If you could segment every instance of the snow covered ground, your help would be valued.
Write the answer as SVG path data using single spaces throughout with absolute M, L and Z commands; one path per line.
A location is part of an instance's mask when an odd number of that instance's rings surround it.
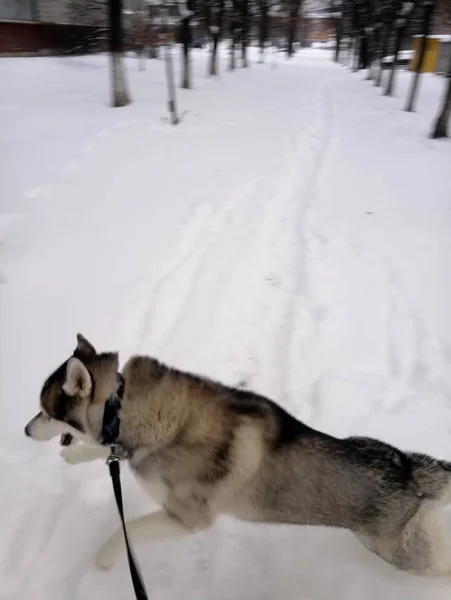
M 42 380 L 71 353 L 79 330 L 101 350 L 120 350 L 123 361 L 136 352 L 153 354 L 173 364 L 270 395 L 307 423 L 336 435 L 369 434 L 410 449 L 451 459 L 451 143 L 430 141 L 426 137 L 442 94 L 443 78 L 424 76 L 417 114 L 401 112 L 410 74 L 399 72 L 397 98 L 387 99 L 361 76 L 331 63 L 329 52 L 309 50 L 288 62 L 281 56 L 212 81 L 205 78 L 206 56 L 202 51 L 195 54 L 195 90 L 178 93 L 183 124 L 170 128 L 165 111 L 164 65 L 150 60 L 144 73 L 129 59 L 128 70 L 134 104 L 124 109 L 109 109 L 107 58 L 1 59 L 0 350 L 0 600 L 97 600 L 133 598 L 125 558 L 108 574 L 96 572 L 90 564 L 97 548 L 118 524 L 108 473 L 102 462 L 70 467 L 59 458 L 57 443 L 37 444 L 23 437 L 23 426 L 37 409 Z M 181 542 L 141 546 L 136 550 L 152 600 L 343 600 L 362 599 L 449 600 L 451 580 L 427 580 L 400 573 L 364 549 L 352 535 L 344 531 L 245 524 L 222 518 L 211 531 Z M 125 469 L 124 480 L 127 516 L 149 511 L 149 503 Z

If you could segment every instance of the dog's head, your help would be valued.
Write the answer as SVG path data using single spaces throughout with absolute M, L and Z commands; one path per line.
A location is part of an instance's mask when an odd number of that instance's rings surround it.
M 90 342 L 80 334 L 77 334 L 77 346 L 72 356 L 60 366 L 48 377 L 41 390 L 40 401 L 41 410 L 29 422 L 25 428 L 25 434 L 35 440 L 44 441 L 50 440 L 56 436 L 68 434 L 76 438 L 96 441 L 100 440 L 100 434 L 104 403 L 109 396 L 115 391 L 118 362 L 118 357 L 116 353 L 98 354 Z

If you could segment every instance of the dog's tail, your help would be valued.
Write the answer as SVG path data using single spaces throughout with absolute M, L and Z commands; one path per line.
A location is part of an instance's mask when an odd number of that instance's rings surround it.
M 424 497 L 446 504 L 451 504 L 451 462 L 436 459 L 428 455 L 417 453 L 409 453 L 408 455 L 412 463 L 412 471 L 413 477 L 419 488 L 419 490 Z

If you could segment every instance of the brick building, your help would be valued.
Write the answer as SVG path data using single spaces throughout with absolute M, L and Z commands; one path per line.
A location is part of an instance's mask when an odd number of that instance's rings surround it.
M 0 55 L 41 55 L 91 51 L 102 47 L 102 37 L 99 33 L 105 25 L 106 19 L 106 0 L 104 5 L 97 0 L 0 0 Z

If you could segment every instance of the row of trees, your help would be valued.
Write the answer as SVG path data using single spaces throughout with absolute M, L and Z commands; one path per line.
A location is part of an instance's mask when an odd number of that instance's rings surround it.
M 141 59 L 140 66 L 144 68 L 143 58 L 146 52 L 152 58 L 158 57 L 161 48 L 165 48 L 166 58 L 170 60 L 167 40 L 176 38 L 182 48 L 182 68 L 181 87 L 188 89 L 192 87 L 192 78 L 190 56 L 190 50 L 193 44 L 193 23 L 197 25 L 211 44 L 208 74 L 213 77 L 219 73 L 218 56 L 219 41 L 227 37 L 229 41 L 229 56 L 228 67 L 231 71 L 238 66 L 249 67 L 248 52 L 252 28 L 256 32 L 260 49 L 260 61 L 264 62 L 265 50 L 270 40 L 279 45 L 285 41 L 285 47 L 288 57 L 294 53 L 294 45 L 302 0 L 283 0 L 279 3 L 274 0 L 186 0 L 168 3 L 164 0 L 152 2 L 142 0 L 140 10 L 135 10 L 133 27 L 135 48 Z M 122 56 L 124 48 L 124 34 L 122 0 L 108 0 L 110 40 L 113 90 L 113 106 L 124 106 L 130 102 Z M 102 0 L 89 0 L 98 7 Z
M 426 55 L 427 38 L 431 31 L 432 18 L 437 5 L 437 0 L 329 0 L 329 11 L 335 23 L 336 39 L 336 48 L 334 57 L 337 62 L 347 60 L 353 70 L 368 69 L 366 79 L 373 80 L 376 86 L 383 86 L 385 96 L 394 95 L 399 55 L 404 45 L 409 47 L 412 33 L 420 34 L 418 52 L 415 62 L 415 68 L 405 107 L 406 111 L 411 112 L 415 109 L 421 75 Z M 439 114 L 435 121 L 431 134 L 433 138 L 447 137 L 447 131 L 451 110 L 451 56 L 447 72 L 447 85 Z M 383 68 L 388 64 L 387 55 L 391 55 L 389 70 Z

